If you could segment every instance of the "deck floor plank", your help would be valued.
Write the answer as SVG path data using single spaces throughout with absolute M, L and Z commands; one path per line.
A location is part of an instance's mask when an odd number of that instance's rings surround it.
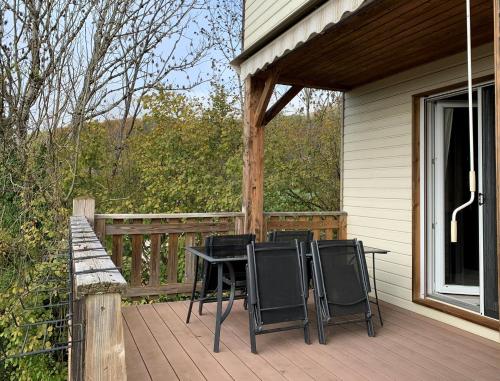
M 156 342 L 154 337 L 147 327 L 137 307 L 133 306 L 122 310 L 123 315 L 130 329 L 131 333 L 144 361 L 149 374 L 152 380 L 178 380 L 177 376 L 161 349 Z
M 261 356 L 256 356 L 249 351 L 249 345 L 247 345 L 239 334 L 235 334 L 231 329 L 226 329 L 224 332 L 223 344 L 249 366 L 261 380 L 278 381 L 286 380 L 279 371 L 274 368 L 271 363 L 267 362 L 265 358 Z M 193 315 L 197 318 L 209 329 L 213 332 L 214 328 L 214 316 L 208 312 L 200 316 L 195 311 Z M 185 313 L 187 313 L 188 302 L 183 303 L 179 303 L 183 305 Z
M 414 341 L 430 352 L 444 364 L 453 364 L 454 369 L 472 378 L 482 375 L 489 377 L 500 377 L 498 365 L 500 361 L 495 365 L 490 364 L 484 360 L 488 354 L 482 354 L 478 355 L 476 351 L 480 349 L 476 345 L 469 347 L 466 342 L 457 341 L 450 335 L 442 335 L 434 329 L 426 325 L 420 324 L 416 324 L 410 319 L 403 323 L 396 317 L 389 315 L 388 320 L 389 325 L 388 330 L 402 336 Z M 465 361 L 456 361 L 461 358 Z M 463 353 L 467 353 L 466 358 Z
M 151 332 L 180 380 L 203 380 L 205 379 L 202 374 L 197 368 L 195 363 L 184 350 L 170 330 L 157 313 L 152 305 L 143 305 L 138 307 L 138 309 Z
M 126 370 L 128 379 L 133 380 L 138 380 L 142 381 L 151 380 L 151 378 L 147 370 L 146 366 L 139 350 L 133 338 L 128 326 L 125 321 L 124 328 L 124 339 L 126 350 Z
M 127 369 L 129 379 L 136 381 L 163 379 L 206 380 L 344 380 L 348 381 L 367 380 L 500 380 L 500 345 L 456 328 L 386 303 L 381 304 L 385 325 L 376 324 L 376 338 L 368 338 L 364 323 L 329 327 L 327 345 L 320 345 L 317 340 L 317 333 L 313 306 L 309 305 L 312 345 L 305 345 L 302 330 L 296 330 L 257 336 L 258 355 L 250 353 L 248 330 L 248 316 L 240 301 L 236 302 L 230 315 L 223 325 L 221 335 L 221 353 L 212 353 L 215 321 L 215 304 L 205 304 L 203 315 L 199 316 L 196 308 L 189 326 L 184 322 L 187 311 L 187 302 L 181 301 L 140 306 L 128 306 L 123 308 Z
M 177 337 L 179 342 L 184 349 L 196 363 L 197 366 L 207 380 L 221 381 L 224 380 L 232 380 L 232 378 L 220 363 L 215 358 L 212 351 L 207 350 L 199 340 L 198 338 L 194 336 L 184 322 L 179 320 L 177 316 L 168 303 L 160 303 L 152 305 L 166 325 L 168 325 L 172 333 Z
M 257 380 L 259 379 L 252 370 L 225 345 L 224 341 L 221 340 L 220 351 L 219 353 L 214 353 L 214 356 L 229 374 L 236 380 Z M 190 323 L 186 325 L 190 330 L 200 341 L 205 347 L 207 351 L 212 351 L 214 334 L 197 318 L 196 314 L 193 314 Z M 182 303 L 170 303 L 169 305 L 177 315 L 180 321 L 184 321 L 187 315 Z

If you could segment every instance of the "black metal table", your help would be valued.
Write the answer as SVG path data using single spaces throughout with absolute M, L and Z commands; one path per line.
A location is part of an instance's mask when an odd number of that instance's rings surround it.
M 375 301 L 371 301 L 377 305 L 377 309 L 379 318 L 381 325 L 383 325 L 382 315 L 381 317 L 379 302 L 376 283 L 375 260 L 375 255 L 378 254 L 387 254 L 390 252 L 387 250 L 385 250 L 367 246 L 364 246 L 364 251 L 365 255 L 368 254 L 372 254 L 373 285 L 375 297 Z
M 196 292 L 196 286 L 198 275 L 198 267 L 199 257 L 217 266 L 217 300 L 216 319 L 214 343 L 214 352 L 219 352 L 220 335 L 221 325 L 230 313 L 235 297 L 235 290 L 236 284 L 235 279 L 235 275 L 232 262 L 247 261 L 247 255 L 234 256 L 214 257 L 206 254 L 206 250 L 205 247 L 186 247 L 186 251 L 194 255 L 195 261 L 194 265 L 195 269 L 194 279 L 191 300 L 193 300 Z M 223 292 L 223 283 L 230 285 L 230 294 L 228 300 L 228 304 L 224 312 L 222 312 Z M 223 268 L 225 264 L 229 274 L 229 279 L 224 278 Z M 190 304 L 188 316 L 191 314 L 192 304 Z

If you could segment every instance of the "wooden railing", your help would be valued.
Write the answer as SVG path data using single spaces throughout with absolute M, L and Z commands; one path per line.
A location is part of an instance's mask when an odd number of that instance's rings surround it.
M 122 293 L 126 290 L 128 284 L 115 266 L 98 240 L 90 223 L 93 218 L 93 203 L 84 199 L 74 201 L 74 210 L 70 226 L 72 265 L 72 278 L 73 302 L 72 306 L 70 339 L 71 345 L 68 358 L 69 380 L 126 380 L 125 353 L 121 308 Z
M 98 214 L 94 215 L 96 233 L 102 243 L 110 249 L 113 262 L 122 272 L 128 281 L 128 288 L 124 295 L 131 297 L 166 294 L 188 293 L 191 289 L 194 279 L 193 257 L 185 255 L 185 246 L 203 245 L 206 236 L 213 234 L 231 234 L 243 232 L 244 214 L 237 213 L 199 213 L 177 214 Z M 342 212 L 265 212 L 265 231 L 282 230 L 300 230 L 309 229 L 313 231 L 315 239 L 346 238 L 347 214 Z

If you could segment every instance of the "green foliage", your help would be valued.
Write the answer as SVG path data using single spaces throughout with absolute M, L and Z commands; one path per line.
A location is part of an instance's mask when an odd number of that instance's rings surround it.
M 241 209 L 242 160 L 243 152 L 242 125 L 237 105 L 232 103 L 222 87 L 214 87 L 208 99 L 194 99 L 175 92 L 160 91 L 144 100 L 145 112 L 133 126 L 128 122 L 124 127 L 115 121 L 87 123 L 80 132 L 78 144 L 69 127 L 56 133 L 44 132 L 34 135 L 22 146 L 16 145 L 15 137 L 0 135 L 0 260 L 0 343 L 13 353 L 19 345 L 20 334 L 12 319 L 13 315 L 26 322 L 55 317 L 56 311 L 24 311 L 18 300 L 30 302 L 34 295 L 26 290 L 26 282 L 36 288 L 44 284 L 42 275 L 54 270 L 43 258 L 65 250 L 67 246 L 67 226 L 73 197 L 90 195 L 95 198 L 99 212 L 154 213 L 237 211 Z M 265 128 L 265 210 L 272 211 L 335 210 L 339 208 L 340 167 L 340 108 L 338 103 L 330 103 L 306 114 L 281 115 Z M 63 360 L 52 355 L 40 355 L 27 358 L 11 360 L 0 366 L 0 379 L 25 380 L 56 380 L 64 378 L 66 367 Z M 123 271 L 126 277 L 130 271 L 130 241 L 126 238 Z M 183 277 L 184 257 L 182 251 L 179 255 L 179 281 Z M 166 269 L 163 262 L 160 269 L 163 282 L 166 276 Z M 31 345 L 38 345 L 36 334 Z M 74 173 L 75 153 L 78 165 Z M 149 249 L 145 246 L 144 255 L 148 255 Z M 146 268 L 143 279 L 148 280 Z

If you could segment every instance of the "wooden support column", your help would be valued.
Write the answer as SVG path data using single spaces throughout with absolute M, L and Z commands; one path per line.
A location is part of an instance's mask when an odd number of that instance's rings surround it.
M 268 105 L 278 78 L 279 73 L 275 70 L 270 70 L 266 77 L 248 77 L 245 81 L 244 135 L 243 180 L 243 201 L 242 210 L 244 214 L 244 232 L 256 234 L 257 241 L 265 240 L 265 224 L 263 211 L 264 201 L 264 126 L 270 122 L 301 90 L 302 86 L 293 86 L 268 110 Z
M 258 240 L 264 240 L 262 236 L 264 220 L 263 210 L 264 176 L 264 128 L 257 124 L 257 111 L 265 86 L 265 82 L 259 78 L 250 77 L 245 80 L 245 99 L 244 118 L 243 135 L 244 139 L 243 172 L 243 201 L 242 210 L 244 214 L 244 233 L 255 233 Z
M 500 0 L 493 0 L 494 16 L 493 20 L 494 28 L 494 60 L 495 82 L 495 136 L 496 158 L 496 178 L 497 226 L 497 260 L 498 282 L 498 293 L 499 297 L 498 304 L 500 308 L 500 12 Z M 498 328 L 500 329 L 500 324 Z

